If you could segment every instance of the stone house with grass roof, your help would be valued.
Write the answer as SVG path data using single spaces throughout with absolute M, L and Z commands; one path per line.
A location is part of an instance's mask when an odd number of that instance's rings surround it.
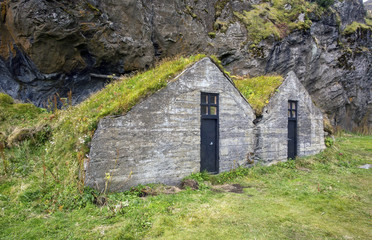
M 185 70 L 164 88 L 150 96 L 135 106 L 126 115 L 108 117 L 101 120 L 92 140 L 90 158 L 86 171 L 86 185 L 102 190 L 110 178 L 110 191 L 120 191 L 139 184 L 153 183 L 178 184 L 181 179 L 193 173 L 205 170 L 209 172 L 217 173 L 230 170 L 240 165 L 244 165 L 254 152 L 255 147 L 254 120 L 255 116 L 251 107 L 227 76 L 208 58 L 204 58 Z
M 265 109 L 261 120 L 258 124 L 254 111 L 229 78 L 209 58 L 205 58 L 186 69 L 165 87 L 139 103 L 123 116 L 110 116 L 101 120 L 92 140 L 90 158 L 86 168 L 86 184 L 99 190 L 122 191 L 139 184 L 158 183 L 173 185 L 178 184 L 185 177 L 195 172 L 206 171 L 213 173 L 218 173 L 231 170 L 239 166 L 246 166 L 254 163 L 254 159 L 267 163 L 287 159 L 284 155 L 283 149 L 287 147 L 286 141 L 287 127 L 282 111 L 286 117 L 287 110 L 283 107 L 288 105 L 290 101 L 296 102 L 298 109 L 298 130 L 305 131 L 298 134 L 298 155 L 312 154 L 325 148 L 320 142 L 323 138 L 322 114 L 312 103 L 310 98 L 306 91 L 292 72 L 284 82 Z M 318 143 L 310 145 L 308 141 L 302 141 L 307 134 L 313 134 Z M 276 104 L 276 100 L 285 102 Z M 311 126 L 314 130 L 307 130 Z M 302 109 L 307 110 L 306 115 Z
M 257 143 L 255 150 L 255 158 L 265 164 L 272 164 L 279 161 L 284 161 L 290 158 L 294 159 L 297 156 L 306 156 L 315 154 L 325 149 L 324 138 L 323 115 L 319 108 L 316 107 L 312 101 L 311 97 L 305 88 L 298 79 L 293 71 L 291 71 L 277 90 L 275 94 L 271 97 L 269 102 L 264 108 L 262 112 L 262 117 L 257 121 L 256 128 Z

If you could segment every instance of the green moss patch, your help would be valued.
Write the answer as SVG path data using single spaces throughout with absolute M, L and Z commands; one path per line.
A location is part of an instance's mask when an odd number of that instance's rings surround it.
M 247 78 L 235 79 L 234 82 L 239 91 L 241 92 L 248 101 L 254 110 L 257 116 L 260 116 L 264 107 L 269 103 L 269 100 L 276 90 L 283 82 L 283 77 L 275 75 L 271 76 L 261 76 L 253 78 Z
M 362 23 L 356 22 L 355 21 L 350 24 L 346 26 L 343 32 L 344 35 L 349 35 L 354 33 L 358 30 L 372 30 L 372 29 L 371 25 L 367 25 Z M 368 21 L 367 24 L 371 24 L 371 21 Z
M 249 11 L 238 12 L 234 12 L 234 14 L 246 27 L 248 34 L 248 39 L 250 42 L 257 43 L 264 39 L 271 37 L 276 39 L 280 39 L 286 36 L 291 32 L 297 29 L 305 29 L 310 27 L 312 23 L 306 15 L 311 12 L 319 11 L 319 7 L 317 4 L 302 0 L 286 1 L 288 0 L 274 0 L 274 1 L 257 4 L 252 5 L 253 9 Z M 304 14 L 304 21 L 298 21 L 299 14 Z

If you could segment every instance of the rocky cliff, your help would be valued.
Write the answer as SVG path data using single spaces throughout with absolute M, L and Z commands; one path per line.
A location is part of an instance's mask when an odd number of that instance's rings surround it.
M 7 0 L 1 1 L 0 77 L 0 90 L 24 101 L 31 101 L 39 106 L 45 106 L 47 99 L 57 93 L 63 98 L 71 90 L 74 103 L 80 102 L 92 92 L 103 87 L 111 78 L 106 75 L 118 75 L 149 68 L 160 59 L 177 55 L 192 54 L 202 52 L 216 55 L 233 75 L 247 75 L 254 76 L 273 73 L 285 74 L 293 70 L 312 96 L 315 102 L 329 117 L 333 125 L 339 125 L 349 129 L 359 126 L 372 126 L 372 58 L 371 23 L 361 0 L 351 0 L 335 1 L 332 6 L 330 1 L 309 2 L 302 0 L 287 1 L 283 0 L 262 1 L 258 0 L 177 0 L 173 1 L 157 0 Z

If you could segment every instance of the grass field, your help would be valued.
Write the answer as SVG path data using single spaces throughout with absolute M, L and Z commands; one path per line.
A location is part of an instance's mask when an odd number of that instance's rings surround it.
M 86 189 L 86 204 L 72 210 L 60 205 L 58 210 L 52 211 L 44 208 L 37 191 L 29 192 L 21 190 L 33 183 L 24 181 L 21 176 L 0 176 L 0 239 L 372 239 L 372 169 L 361 169 L 357 167 L 372 162 L 372 136 L 344 135 L 336 138 L 335 144 L 316 156 L 302 158 L 268 167 L 255 167 L 248 169 L 242 169 L 212 177 L 202 174 L 194 174 L 194 178 L 200 182 L 201 188 L 197 190 L 188 189 L 176 194 L 139 197 L 139 188 L 130 192 L 105 195 L 106 202 L 105 206 L 97 206 L 90 189 Z M 244 187 L 243 193 L 212 191 L 211 182 L 215 184 L 232 183 L 239 184 Z M 202 182 L 208 178 L 210 182 Z

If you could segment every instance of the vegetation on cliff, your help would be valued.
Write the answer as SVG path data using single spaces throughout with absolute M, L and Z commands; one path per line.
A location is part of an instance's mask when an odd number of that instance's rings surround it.
M 264 2 L 252 5 L 252 9 L 248 11 L 238 12 L 234 12 L 234 14 L 239 20 L 243 22 L 247 29 L 248 39 L 250 42 L 257 43 L 266 38 L 273 37 L 276 39 L 280 39 L 286 36 L 293 31 L 297 29 L 309 29 L 312 23 L 308 16 L 309 13 L 319 13 L 322 11 L 317 4 L 302 0 L 291 1 L 290 3 L 284 0 L 275 0 L 270 2 Z
M 372 21 L 370 19 L 366 19 L 366 24 L 360 23 L 355 21 L 350 24 L 346 26 L 343 32 L 344 35 L 349 35 L 356 32 L 358 30 L 368 30 L 372 31 Z

